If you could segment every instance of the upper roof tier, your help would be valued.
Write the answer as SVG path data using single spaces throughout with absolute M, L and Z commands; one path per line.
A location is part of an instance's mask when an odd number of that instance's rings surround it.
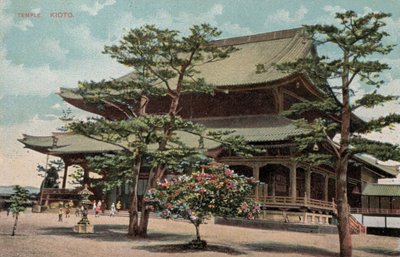
M 304 30 L 300 28 L 295 29 L 285 30 L 252 35 L 218 40 L 212 43 L 218 46 L 234 46 L 239 50 L 232 53 L 229 58 L 220 61 L 203 64 L 196 67 L 200 72 L 198 76 L 205 79 L 207 83 L 211 84 L 218 88 L 249 86 L 267 83 L 273 83 L 290 76 L 290 74 L 286 74 L 276 70 L 272 65 L 293 61 L 311 54 L 313 50 L 313 46 L 312 41 L 305 37 Z M 63 98 L 78 99 L 82 97 L 72 90 L 62 88 L 60 94 Z M 130 73 L 119 78 L 121 80 L 129 80 L 134 74 Z M 263 72 L 256 72 L 258 70 Z

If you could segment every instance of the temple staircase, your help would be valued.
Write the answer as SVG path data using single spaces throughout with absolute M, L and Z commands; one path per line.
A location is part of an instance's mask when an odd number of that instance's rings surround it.
M 351 234 L 366 234 L 367 232 L 366 226 L 365 226 L 358 221 L 355 217 L 350 214 L 349 219 L 350 228 Z

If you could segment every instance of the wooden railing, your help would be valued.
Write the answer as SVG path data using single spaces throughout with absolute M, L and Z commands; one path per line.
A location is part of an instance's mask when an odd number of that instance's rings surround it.
M 400 209 L 389 209 L 371 208 L 351 208 L 351 213 L 358 214 L 366 214 L 387 215 L 400 215 Z
M 311 199 L 304 197 L 296 197 L 296 198 L 281 196 L 267 196 L 257 197 L 254 194 L 253 198 L 263 206 L 268 207 L 292 208 L 304 208 L 320 210 L 336 212 L 336 204 L 333 202 L 322 201 L 322 200 Z

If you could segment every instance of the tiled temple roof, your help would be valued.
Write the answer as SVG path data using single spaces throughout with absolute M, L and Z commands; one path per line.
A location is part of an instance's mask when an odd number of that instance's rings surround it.
M 199 71 L 200 77 L 204 78 L 206 82 L 213 85 L 218 88 L 245 86 L 255 85 L 265 83 L 273 83 L 292 75 L 283 73 L 275 69 L 273 65 L 297 60 L 299 58 L 305 57 L 311 54 L 312 50 L 312 41 L 306 38 L 302 29 L 298 28 L 288 30 L 271 32 L 254 35 L 232 38 L 215 41 L 213 43 L 218 46 L 234 46 L 240 50 L 231 54 L 230 57 L 220 61 L 203 64 L 196 67 Z M 63 98 L 80 99 L 80 95 L 74 92 L 75 89 L 61 88 L 60 94 Z M 130 73 L 119 78 L 119 80 L 129 80 L 134 74 Z M 257 72 L 257 64 L 258 66 L 264 72 Z
M 259 116 L 224 117 L 207 119 L 198 119 L 194 121 L 204 125 L 211 130 L 232 130 L 236 131 L 231 135 L 242 135 L 247 142 L 269 142 L 286 140 L 291 136 L 299 135 L 303 131 L 295 127 L 289 119 L 275 115 L 261 115 Z M 122 148 L 115 145 L 103 142 L 80 135 L 65 133 L 56 133 L 52 136 L 48 136 L 42 137 L 26 135 L 18 140 L 28 148 L 41 152 L 56 155 L 79 153 L 92 153 L 109 152 L 122 150 Z M 199 143 L 199 136 L 178 130 L 177 135 L 188 147 L 198 147 Z M 218 147 L 220 144 L 214 141 L 205 139 L 203 143 L 205 149 L 212 149 Z
M 397 176 L 398 175 L 397 166 L 390 166 L 379 164 L 377 161 L 377 159 L 369 156 L 360 154 L 357 154 L 353 156 L 354 159 L 365 164 L 370 165 L 389 174 L 393 176 Z
M 80 135 L 67 133 L 54 133 L 54 136 L 32 136 L 24 134 L 22 139 L 17 139 L 22 143 L 28 148 L 41 152 L 46 153 L 57 155 L 80 153 L 99 153 L 106 152 L 119 151 L 123 148 L 107 143 L 103 142 Z
M 362 194 L 362 195 L 373 196 L 400 196 L 400 185 L 379 184 L 378 184 L 366 184 L 366 186 L 363 191 Z

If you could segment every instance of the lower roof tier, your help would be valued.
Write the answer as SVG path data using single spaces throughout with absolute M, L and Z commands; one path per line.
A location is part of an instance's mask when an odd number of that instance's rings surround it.
M 248 143 L 266 143 L 286 141 L 290 137 L 304 133 L 304 130 L 295 127 L 292 121 L 284 117 L 277 115 L 263 115 L 259 116 L 247 116 L 225 117 L 202 119 L 194 119 L 193 121 L 201 124 L 210 130 L 233 130 L 232 135 L 237 135 L 242 136 Z M 95 153 L 119 151 L 123 148 L 110 143 L 104 142 L 81 135 L 70 133 L 53 133 L 53 136 L 38 136 L 24 135 L 19 141 L 25 145 L 25 147 L 36 151 L 53 155 L 57 155 L 81 153 Z M 175 132 L 183 143 L 190 147 L 198 147 L 199 137 L 196 135 L 181 131 Z M 204 140 L 203 144 L 205 149 L 213 149 L 219 147 L 220 143 L 210 140 Z

